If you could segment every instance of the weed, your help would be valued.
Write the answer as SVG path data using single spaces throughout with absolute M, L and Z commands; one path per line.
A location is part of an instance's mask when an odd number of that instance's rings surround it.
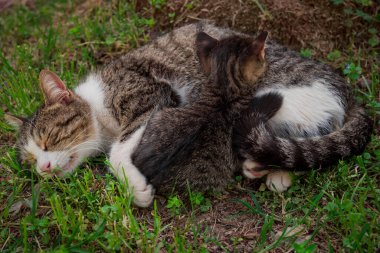
M 307 49 L 308 48 L 304 49 L 301 49 L 300 51 L 300 55 L 305 58 L 311 58 L 313 54 L 313 51 L 311 49 Z
M 295 243 L 292 245 L 295 252 L 296 253 L 311 253 L 316 251 L 317 245 L 315 244 L 310 244 L 310 245 L 306 242 L 304 242 L 300 244 Z
M 372 47 L 376 47 L 380 43 L 379 38 L 377 34 L 378 32 L 376 28 L 371 28 L 367 31 L 371 34 L 371 36 L 368 40 L 369 45 Z
M 203 193 L 198 192 L 194 192 L 188 191 L 190 192 L 189 197 L 193 212 L 195 208 L 199 207 L 201 212 L 207 212 L 211 207 L 211 201 L 202 194 Z
M 182 207 L 183 207 L 183 203 L 178 196 L 172 196 L 168 198 L 168 203 L 166 207 L 170 210 L 173 215 L 179 215 Z
M 352 63 L 347 63 L 345 69 L 344 67 L 343 73 L 348 77 L 351 82 L 355 83 L 359 78 L 362 73 L 362 68 L 358 65 L 354 64 L 356 63 L 350 62 Z
M 327 55 L 327 59 L 330 61 L 334 61 L 338 60 L 341 56 L 341 52 L 338 50 L 334 50 Z

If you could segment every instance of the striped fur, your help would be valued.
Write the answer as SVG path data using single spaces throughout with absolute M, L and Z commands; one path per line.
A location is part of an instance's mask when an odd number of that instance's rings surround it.
M 248 106 L 252 96 L 252 91 L 256 83 L 265 72 L 266 64 L 262 53 L 266 37 L 266 33 L 256 39 L 237 36 L 232 36 L 219 41 L 202 32 L 197 35 L 196 41 L 198 55 L 203 72 L 209 76 L 202 86 L 199 99 L 187 106 L 176 108 L 166 108 L 155 113 L 149 121 L 143 137 L 133 156 L 133 162 L 148 179 L 157 186 L 168 176 L 167 172 L 174 162 L 186 160 L 197 146 L 205 141 L 202 136 L 207 125 L 220 126 L 220 121 L 224 121 L 224 125 L 232 125 L 235 117 Z M 196 165 L 203 167 L 217 167 L 220 161 L 200 161 Z M 214 138 L 224 139 L 223 136 L 216 135 Z M 187 186 L 181 183 L 179 187 L 183 188 Z M 248 69 L 249 75 L 243 75 Z M 264 100 L 271 96 L 262 96 Z
M 361 153 L 369 141 L 373 126 L 372 120 L 367 116 L 362 108 L 356 104 L 352 104 L 349 109 L 343 127 L 337 130 L 325 135 L 306 138 L 286 138 L 276 136 L 269 125 L 262 122 L 258 123 L 250 118 L 243 118 L 239 125 L 241 127 L 236 127 L 234 138 L 240 154 L 244 158 L 249 159 L 258 163 L 264 168 L 268 169 L 268 166 L 278 166 L 282 169 L 291 170 L 305 170 L 315 168 L 324 167 L 336 163 L 340 159 Z
M 164 124 L 181 124 L 181 117 L 176 121 L 170 114 L 172 109 L 184 108 L 199 100 L 203 85 L 207 82 L 207 75 L 200 68 L 199 53 L 196 41 L 198 35 L 201 30 L 219 41 L 234 36 L 252 39 L 252 37 L 227 29 L 219 28 L 207 23 L 187 25 L 176 29 L 139 48 L 134 50 L 102 67 L 96 73 L 92 73 L 73 91 L 67 90 L 57 76 L 42 76 L 47 86 L 42 88 L 46 99 L 44 105 L 26 121 L 9 115 L 8 119 L 17 125 L 22 125 L 18 142 L 20 159 L 34 163 L 37 157 L 26 150 L 30 139 L 42 150 L 47 148 L 53 152 L 63 151 L 67 154 L 75 153 L 75 163 L 70 162 L 70 172 L 88 156 L 94 155 L 100 150 L 109 151 L 110 147 L 128 148 L 121 145 L 133 145 L 128 140 L 159 111 L 169 110 L 167 116 L 162 117 L 163 124 L 146 125 L 151 129 L 151 136 L 155 136 L 154 129 L 165 128 Z M 276 140 L 282 138 L 302 143 L 299 137 L 329 135 L 342 126 L 344 117 L 348 123 L 351 117 L 356 118 L 351 109 L 359 107 L 349 105 L 354 101 L 349 85 L 327 65 L 313 60 L 300 57 L 298 53 L 269 40 L 266 44 L 265 51 L 267 63 L 266 71 L 250 90 L 251 99 L 233 101 L 224 108 L 240 108 L 236 105 L 249 106 L 251 100 L 256 96 L 277 90 L 283 98 L 283 105 L 277 115 L 269 120 L 269 125 L 261 124 L 262 136 L 268 136 L 272 133 L 277 135 Z M 224 119 L 223 111 L 213 117 L 208 117 L 198 136 L 202 141 L 195 142 L 188 156 L 173 161 L 160 180 L 151 179 L 158 191 L 171 192 L 175 184 L 186 190 L 188 183 L 194 190 L 203 191 L 214 188 L 223 189 L 233 178 L 235 172 L 240 171 L 241 165 L 232 149 L 232 124 Z M 314 106 L 314 117 L 308 117 L 311 121 L 296 122 L 300 119 L 299 114 L 290 113 L 284 114 L 279 121 L 275 121 L 286 106 L 289 99 L 299 104 L 295 94 L 280 92 L 289 88 L 299 88 L 310 87 L 317 81 L 336 101 L 333 112 L 323 107 Z M 360 131 L 361 127 L 369 126 L 370 122 L 364 119 L 360 125 L 360 116 L 355 124 L 343 126 L 342 134 L 352 137 L 354 149 L 351 153 L 361 150 L 370 131 Z M 260 138 L 255 142 L 246 141 L 247 131 L 241 140 L 244 150 L 249 150 L 254 143 L 263 143 L 264 147 L 266 138 Z M 325 147 L 324 136 L 303 141 L 313 141 L 315 147 Z M 310 110 L 298 105 L 300 114 L 310 115 Z M 266 153 L 278 155 L 273 150 L 278 146 L 270 146 Z M 243 71 L 242 76 L 256 78 L 248 71 Z M 331 124 L 331 113 L 340 121 Z M 230 63 L 226 70 L 239 65 Z M 52 163 L 62 166 L 57 160 Z M 145 134 L 143 140 L 151 137 Z M 141 191 L 144 195 L 147 188 Z M 234 116 L 237 110 L 232 110 Z M 123 156 L 116 152 L 119 158 Z M 35 146 L 28 146 L 35 150 Z M 362 112 L 360 108 L 356 111 Z M 363 113 L 362 118 L 366 119 Z M 129 161 L 129 157 L 124 158 Z

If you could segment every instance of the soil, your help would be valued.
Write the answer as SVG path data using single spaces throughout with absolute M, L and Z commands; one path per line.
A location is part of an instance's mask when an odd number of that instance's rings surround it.
M 327 0 L 320 1 L 310 0 L 250 0 L 218 0 L 212 1 L 200 0 L 196 1 L 184 0 L 167 0 L 167 3 L 163 9 L 154 13 L 157 21 L 157 26 L 152 33 L 151 38 L 163 31 L 167 31 L 185 24 L 205 19 L 209 20 L 220 26 L 229 27 L 247 33 L 254 33 L 259 30 L 269 31 L 271 38 L 284 45 L 298 51 L 302 48 L 308 48 L 313 50 L 315 58 L 324 57 L 334 49 L 345 50 L 349 45 L 353 48 L 361 47 L 369 39 L 359 32 L 368 29 L 368 24 L 361 20 L 349 18 L 344 13 L 342 5 L 336 6 Z M 216 237 L 226 250 L 240 252 L 252 252 L 260 234 L 261 229 L 260 220 L 262 225 L 263 216 L 256 215 L 251 213 L 240 214 L 248 210 L 241 204 L 237 204 L 234 199 L 242 199 L 253 205 L 252 200 L 247 193 L 238 186 L 213 199 L 211 211 L 197 215 L 196 219 L 200 226 L 208 227 L 210 234 Z M 167 209 L 158 207 L 162 221 L 169 221 L 175 223 L 182 223 L 188 217 L 180 217 L 174 218 L 167 213 Z M 260 189 L 261 182 L 250 182 L 243 180 L 242 187 L 256 192 Z M 325 251 L 327 246 L 322 231 L 314 240 L 318 245 L 318 251 Z M 138 1 L 137 8 L 142 15 L 150 12 L 145 1 Z M 136 214 L 149 223 L 151 210 L 138 210 Z M 284 224 L 281 220 L 274 223 L 274 230 L 280 232 L 283 228 Z M 214 245 L 210 245 L 208 249 L 212 252 L 221 252 L 221 247 Z M 176 18 L 170 22 L 167 14 L 176 12 Z M 8 143 L 11 136 L 2 136 L 0 141 Z M 79 12 L 89 7 L 82 4 L 77 7 Z M 193 2 L 193 8 L 185 8 L 184 4 Z M 165 201 L 158 201 L 160 206 L 165 206 Z M 234 245 L 233 238 L 243 238 L 243 240 L 237 240 Z M 170 238 L 170 234 L 163 233 L 163 237 Z M 83 3 L 97 2 L 89 0 Z M 283 252 L 280 247 L 277 252 Z M 281 206 L 279 206 L 279 213 L 281 213 Z M 274 210 L 263 210 L 269 212 Z M 311 233 L 311 230 L 304 233 Z M 167 229 L 168 233 L 172 233 Z M 193 235 L 189 234 L 189 238 Z
M 308 0 L 270 0 L 232 1 L 228 0 L 208 1 L 204 0 L 200 1 L 192 1 L 197 3 L 191 10 L 187 9 L 183 6 L 183 2 L 192 2 L 187 0 L 183 1 L 172 0 L 168 0 L 166 8 L 156 14 L 160 28 L 168 29 L 174 27 L 204 19 L 209 20 L 220 26 L 229 27 L 247 33 L 254 33 L 260 30 L 264 30 L 269 31 L 272 38 L 282 44 L 296 50 L 303 48 L 309 48 L 314 50 L 316 56 L 323 56 L 335 49 L 340 49 L 347 48 L 348 44 L 353 42 L 352 40 L 353 34 L 358 34 L 354 41 L 358 47 L 361 43 L 365 42 L 369 39 L 361 34 L 357 31 L 365 31 L 367 24 L 360 19 L 351 20 L 344 12 L 344 8 L 353 6 L 333 5 L 331 1 L 325 0 L 320 1 Z M 170 24 L 167 20 L 167 15 L 162 15 L 162 13 L 169 13 L 174 12 L 179 13 L 174 23 Z M 375 12 L 377 7 L 373 6 L 371 11 Z

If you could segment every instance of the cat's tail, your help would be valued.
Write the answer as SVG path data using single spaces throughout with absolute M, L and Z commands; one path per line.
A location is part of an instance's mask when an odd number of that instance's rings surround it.
M 329 134 L 317 137 L 301 138 L 283 138 L 275 136 L 271 131 L 270 127 L 261 120 L 257 121 L 253 118 L 243 118 L 234 131 L 234 145 L 241 157 L 254 161 L 263 166 L 277 166 L 282 169 L 291 170 L 306 170 L 323 166 L 327 166 L 336 163 L 340 159 L 359 154 L 363 152 L 367 143 L 369 142 L 373 127 L 373 122 L 361 106 L 354 104 L 349 109 L 343 127 Z

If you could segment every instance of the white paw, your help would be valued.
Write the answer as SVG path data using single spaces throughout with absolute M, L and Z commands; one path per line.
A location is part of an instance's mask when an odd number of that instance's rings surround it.
M 264 167 L 262 165 L 254 161 L 247 159 L 243 162 L 242 168 L 243 166 L 243 174 L 248 178 L 253 179 L 260 178 L 264 176 L 270 172 L 267 170 L 260 170 Z
M 143 190 L 135 190 L 134 193 L 134 204 L 137 206 L 142 207 L 146 207 L 150 206 L 153 201 L 154 197 L 154 190 L 153 186 L 149 184 L 149 185 L 145 186 L 147 187 Z
M 117 142 L 112 145 L 110 153 L 111 172 L 120 180 L 124 182 L 128 181 L 129 190 L 134 192 L 134 204 L 140 207 L 145 207 L 149 206 L 152 202 L 154 197 L 154 189 L 152 185 L 147 185 L 147 181 L 145 177 L 133 163 L 131 157 L 136 148 L 140 141 L 145 129 L 145 126 L 142 126 L 132 134 L 126 141 L 122 142 Z
M 270 173 L 267 175 L 266 184 L 269 190 L 276 192 L 281 193 L 285 191 L 290 187 L 292 182 L 291 175 L 286 171 L 277 171 Z

